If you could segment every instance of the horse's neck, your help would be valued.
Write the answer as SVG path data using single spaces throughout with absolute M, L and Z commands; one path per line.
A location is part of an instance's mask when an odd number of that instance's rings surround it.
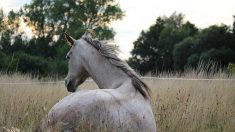
M 91 52 L 90 56 L 86 55 L 84 57 L 84 66 L 85 68 L 92 78 L 97 84 L 101 89 L 115 89 L 121 87 L 124 83 L 131 83 L 130 78 L 130 77 L 125 74 L 122 70 L 114 66 L 105 58 L 99 54 L 99 52 L 92 48 L 90 52 Z M 124 84 L 126 85 L 128 84 Z

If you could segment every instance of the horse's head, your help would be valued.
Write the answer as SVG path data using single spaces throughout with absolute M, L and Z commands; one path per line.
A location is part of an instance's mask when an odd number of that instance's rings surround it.
M 80 55 L 79 54 L 79 46 L 82 41 L 80 40 L 76 40 L 74 39 L 66 33 L 65 32 L 65 36 L 71 47 L 71 48 L 67 54 L 66 57 L 68 60 L 68 73 L 66 78 L 65 79 L 65 86 L 66 86 L 68 91 L 71 92 L 75 92 L 78 86 L 79 85 L 83 83 L 89 75 L 85 69 L 82 63 L 82 59 Z

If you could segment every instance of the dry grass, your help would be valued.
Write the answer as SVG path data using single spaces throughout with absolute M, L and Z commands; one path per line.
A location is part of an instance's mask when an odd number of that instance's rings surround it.
M 156 118 L 158 131 L 203 131 L 221 131 L 230 132 L 235 131 L 235 81 L 222 80 L 218 81 L 202 81 L 198 80 L 194 81 L 184 80 L 162 80 L 150 79 L 145 80 L 152 90 L 152 101 L 154 113 Z M 39 121 L 57 101 L 68 94 L 63 83 L 57 83 L 41 84 L 39 80 L 33 79 L 29 77 L 16 74 L 12 76 L 2 75 L 0 77 L 0 83 L 12 82 L 27 83 L 35 83 L 33 84 L 0 84 L 0 131 L 18 131 L 22 130 L 27 131 L 33 131 L 36 125 Z M 204 75 L 191 72 L 184 77 L 197 78 L 205 77 Z M 96 88 L 95 84 L 88 82 L 80 88 Z M 210 78 L 225 78 L 224 73 L 219 73 L 216 75 L 210 76 Z M 170 74 L 166 74 L 161 76 L 174 77 Z

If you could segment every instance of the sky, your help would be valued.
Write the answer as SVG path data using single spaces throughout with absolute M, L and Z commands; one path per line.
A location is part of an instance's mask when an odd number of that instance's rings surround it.
M 232 15 L 235 15 L 235 0 L 116 0 L 120 5 L 121 9 L 125 11 L 125 15 L 122 20 L 116 21 L 112 23 L 112 26 L 116 32 L 115 39 L 116 44 L 119 45 L 121 51 L 120 58 L 126 59 L 130 56 L 130 52 L 133 48 L 133 43 L 139 36 L 142 30 L 146 31 L 150 26 L 154 24 L 157 17 L 162 16 L 170 16 L 173 12 L 182 13 L 185 15 L 185 21 L 189 21 L 197 26 L 197 27 L 202 28 L 208 27 L 208 26 L 217 24 L 217 25 L 221 24 L 232 25 L 233 19 Z M 32 0 L 0 0 L 0 8 L 3 8 L 5 12 L 12 10 L 18 11 L 25 3 L 28 3 Z

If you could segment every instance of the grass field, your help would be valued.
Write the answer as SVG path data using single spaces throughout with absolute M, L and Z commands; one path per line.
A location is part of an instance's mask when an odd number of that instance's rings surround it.
M 145 79 L 145 80 L 152 90 L 152 103 L 157 125 L 158 131 L 162 132 L 169 131 L 175 132 L 190 131 L 196 132 L 199 131 L 218 132 L 222 131 L 227 132 L 235 132 L 235 81 L 231 80 L 179 80 L 157 79 Z M 0 75 L 0 132 L 9 131 L 24 131 L 29 132 L 34 130 L 36 125 L 39 121 L 48 111 L 54 104 L 65 96 L 69 94 L 64 86 L 64 82 L 46 83 L 40 83 L 43 82 L 36 79 L 32 79 L 28 76 L 16 74 L 11 76 L 5 75 Z M 228 78 L 223 72 L 212 75 L 206 76 L 203 74 L 195 74 L 195 72 L 190 72 L 182 77 L 189 78 Z M 90 89 L 98 87 L 93 83 L 87 82 L 81 86 L 81 89 Z M 176 77 L 170 74 L 164 74 L 159 77 Z M 45 79 L 44 81 L 54 82 L 54 79 Z

